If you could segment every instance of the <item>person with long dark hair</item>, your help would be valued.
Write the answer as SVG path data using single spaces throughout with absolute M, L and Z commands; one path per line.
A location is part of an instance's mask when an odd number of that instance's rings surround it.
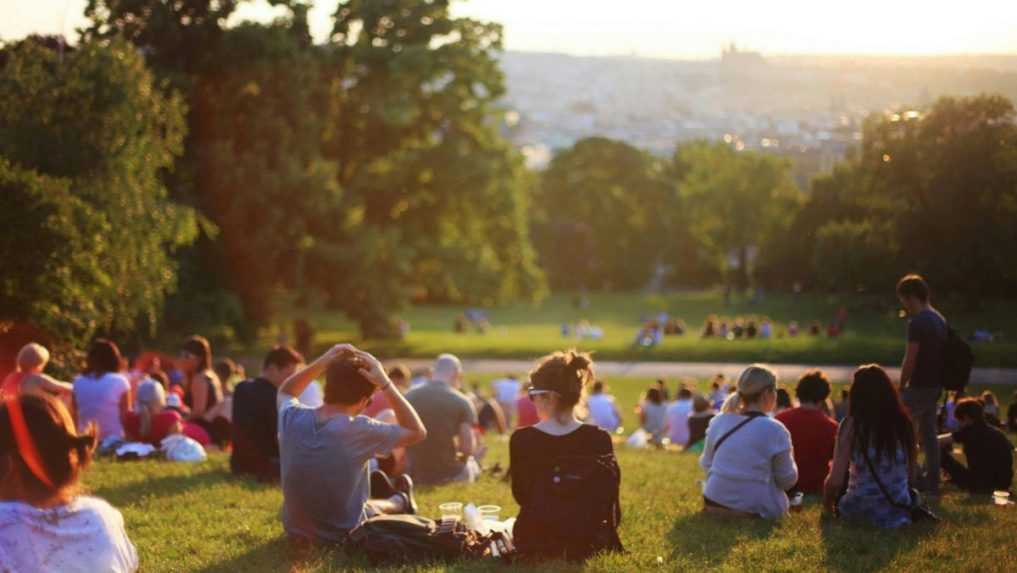
M 204 337 L 195 335 L 186 340 L 182 347 L 177 365 L 183 374 L 184 403 L 190 410 L 190 421 L 202 427 L 211 437 L 214 442 L 220 444 L 229 439 L 230 427 L 228 420 L 222 417 L 218 405 L 222 403 L 224 398 L 221 381 L 213 368 L 213 357 L 210 344 Z
M 83 431 L 91 423 L 96 424 L 99 440 L 124 437 L 123 419 L 130 410 L 133 402 L 130 383 L 122 373 L 124 361 L 119 349 L 115 343 L 109 340 L 100 338 L 95 340 L 90 347 L 86 359 L 86 369 L 73 381 L 73 390 L 72 407 L 79 431 Z
M 849 519 L 866 521 L 883 528 L 895 528 L 912 523 L 908 508 L 912 503 L 908 477 L 916 459 L 916 439 L 912 421 L 900 399 L 897 389 L 886 372 L 879 366 L 873 364 L 860 367 L 854 374 L 849 396 L 850 404 L 849 414 L 840 425 L 831 470 L 824 489 L 824 505 L 826 509 Z

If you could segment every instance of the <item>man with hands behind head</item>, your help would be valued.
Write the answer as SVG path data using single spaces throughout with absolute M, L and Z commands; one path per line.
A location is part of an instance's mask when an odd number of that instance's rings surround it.
M 285 531 L 292 537 L 318 543 L 340 543 L 349 532 L 370 517 L 381 514 L 413 513 L 412 481 L 405 477 L 398 479 L 391 496 L 384 499 L 370 499 L 370 482 L 368 462 L 373 456 L 386 454 L 394 448 L 412 445 L 426 439 L 427 431 L 416 412 L 394 386 L 379 361 L 371 355 L 348 344 L 341 344 L 333 347 L 309 365 L 288 377 L 280 386 L 278 396 L 281 479 L 284 499 L 281 517 Z M 384 391 L 395 414 L 398 424 L 384 424 L 361 415 L 375 390 Z M 325 373 L 324 404 L 314 409 L 301 406 L 297 398 L 310 382 Z

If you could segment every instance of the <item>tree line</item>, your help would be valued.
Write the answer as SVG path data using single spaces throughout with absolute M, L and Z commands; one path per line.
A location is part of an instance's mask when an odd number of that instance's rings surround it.
M 1017 286 L 1017 270 L 1007 259 L 1017 236 L 1017 133 L 1012 102 L 996 95 L 942 100 L 920 113 L 874 114 L 865 125 L 861 145 L 843 162 L 803 191 L 794 185 L 787 159 L 710 142 L 679 144 L 670 158 L 655 157 L 622 141 L 591 137 L 557 153 L 547 170 L 532 174 L 504 135 L 500 26 L 450 15 L 447 1 L 339 1 L 328 42 L 312 43 L 303 1 L 277 0 L 289 15 L 270 24 L 224 25 L 238 3 L 208 0 L 88 1 L 89 25 L 73 48 L 56 38 L 34 37 L 0 46 L 0 247 L 5 272 L 0 283 L 0 321 L 32 323 L 72 348 L 97 335 L 153 334 L 157 326 L 249 337 L 271 319 L 282 296 L 341 310 L 358 323 L 365 337 L 398 336 L 398 312 L 414 300 L 489 305 L 512 300 L 538 300 L 554 289 L 634 290 L 660 277 L 673 286 L 727 284 L 732 288 L 809 286 L 843 290 L 883 288 L 905 269 L 925 272 L 936 284 L 978 297 L 1005 294 Z

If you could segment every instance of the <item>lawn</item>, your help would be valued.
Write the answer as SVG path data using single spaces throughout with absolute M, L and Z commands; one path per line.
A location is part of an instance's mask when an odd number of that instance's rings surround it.
M 453 332 L 454 319 L 465 310 L 463 306 L 429 305 L 412 307 L 401 315 L 411 328 L 404 340 L 397 343 L 365 342 L 368 348 L 385 357 L 432 357 L 441 352 L 454 352 L 466 357 L 491 358 L 533 358 L 554 349 L 573 345 L 596 352 L 600 359 L 654 361 L 700 361 L 835 364 L 900 363 L 906 322 L 898 318 L 895 297 L 803 295 L 768 295 L 755 304 L 751 299 L 737 299 L 725 307 L 720 291 L 694 291 L 660 295 L 622 294 L 593 294 L 588 308 L 576 309 L 571 295 L 556 295 L 539 304 L 513 304 L 487 310 L 492 328 L 482 335 L 474 331 L 460 334 Z M 945 303 L 941 307 L 958 331 L 966 335 L 977 329 L 988 329 L 999 336 L 999 342 L 975 344 L 978 367 L 1017 367 L 1017 337 L 1013 332 L 1013 317 L 1017 316 L 1017 301 L 988 302 L 976 311 L 956 303 Z M 842 306 L 848 310 L 847 331 L 837 338 L 804 336 L 732 341 L 699 338 L 705 317 L 715 313 L 722 319 L 767 317 L 776 324 L 775 333 L 782 334 L 790 321 L 797 321 L 803 328 L 814 321 L 827 325 Z M 265 332 L 258 347 L 249 350 L 259 356 L 259 349 L 277 339 L 279 328 L 288 327 L 292 318 L 305 317 L 315 329 L 317 347 L 341 341 L 359 341 L 356 327 L 338 312 L 321 310 L 286 311 L 273 330 Z M 683 336 L 666 337 L 661 345 L 647 349 L 632 345 L 643 319 L 655 316 L 662 310 L 686 322 L 690 331 Z M 572 324 L 584 319 L 604 330 L 603 339 L 592 341 L 561 336 L 562 323 Z
M 703 476 L 695 456 L 676 452 L 636 451 L 617 445 L 623 475 L 621 499 L 625 515 L 620 533 L 628 554 L 594 558 L 584 569 L 591 571 L 687 571 L 698 570 L 739 571 L 865 571 L 882 570 L 925 571 L 1017 571 L 1017 551 L 1013 547 L 1017 508 L 994 508 L 987 499 L 972 498 L 955 491 L 948 491 L 937 508 L 945 520 L 936 526 L 921 525 L 894 533 L 840 523 L 822 516 L 817 499 L 807 499 L 804 510 L 779 523 L 724 521 L 702 515 L 699 483 Z M 163 462 L 97 463 L 85 477 L 88 490 L 107 499 L 124 512 L 128 533 L 139 550 L 143 571 L 367 571 L 367 564 L 330 551 L 301 557 L 290 552 L 277 517 L 282 498 L 278 488 L 229 477 L 226 454 L 214 454 L 207 463 L 192 465 Z M 422 514 L 434 516 L 443 501 L 469 501 L 502 505 L 504 517 L 517 513 L 508 484 L 493 476 L 484 476 L 479 483 L 424 489 L 419 492 Z M 631 407 L 650 381 L 643 379 L 619 379 L 609 381 L 621 404 L 627 428 L 636 427 Z M 468 563 L 402 569 L 415 571 L 502 571 L 500 565 Z M 489 438 L 490 451 L 487 463 L 507 465 L 507 438 Z M 578 570 L 558 563 L 540 568 L 545 571 Z

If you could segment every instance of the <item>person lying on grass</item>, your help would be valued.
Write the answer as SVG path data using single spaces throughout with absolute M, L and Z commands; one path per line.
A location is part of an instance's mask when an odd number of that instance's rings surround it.
M 324 544 L 341 543 L 351 531 L 370 517 L 382 514 L 415 513 L 416 509 L 412 494 L 412 482 L 407 475 L 397 478 L 390 496 L 385 499 L 369 499 L 371 479 L 367 463 L 375 456 L 388 454 L 393 448 L 405 447 L 426 439 L 427 432 L 417 413 L 395 387 L 376 358 L 348 344 L 340 344 L 333 347 L 309 365 L 289 376 L 280 386 L 278 396 L 281 479 L 284 500 L 281 518 L 284 529 L 293 540 Z M 361 415 L 376 389 L 384 390 L 399 424 L 385 424 Z M 314 409 L 302 406 L 298 398 L 307 385 L 325 373 L 324 405 Z
M 703 492 L 705 510 L 728 515 L 758 516 L 767 519 L 778 519 L 789 512 L 789 500 L 786 492 L 798 481 L 798 471 L 793 458 L 791 435 L 782 423 L 766 415 L 775 409 L 777 377 L 771 369 L 761 365 L 751 365 L 743 371 L 737 383 L 737 392 L 725 402 L 722 412 L 711 420 L 707 432 L 700 464 L 707 474 Z
M 1009 491 L 1013 477 L 1013 446 L 1002 432 L 987 422 L 981 400 L 966 398 L 958 401 L 954 413 L 960 428 L 951 434 L 940 435 L 942 468 L 954 484 L 967 491 L 978 494 L 989 494 L 996 490 Z M 963 445 L 965 458 L 967 462 L 966 466 L 954 458 L 951 451 L 955 442 Z
M 854 374 L 849 396 L 850 411 L 839 427 L 831 469 L 824 488 L 824 506 L 827 511 L 854 520 L 868 522 L 878 527 L 891 529 L 911 524 L 909 476 L 916 459 L 916 437 L 914 427 L 895 386 L 885 371 L 877 365 L 867 365 L 859 368 Z
M 60 401 L 49 396 L 31 394 L 6 398 L 0 407 L 0 569 L 7 571 L 57 572 L 64 573 L 105 571 L 114 573 L 136 571 L 139 565 L 135 548 L 127 536 L 122 515 L 104 500 L 79 494 L 79 478 L 91 460 L 97 440 L 93 423 L 79 435 L 66 407 Z

